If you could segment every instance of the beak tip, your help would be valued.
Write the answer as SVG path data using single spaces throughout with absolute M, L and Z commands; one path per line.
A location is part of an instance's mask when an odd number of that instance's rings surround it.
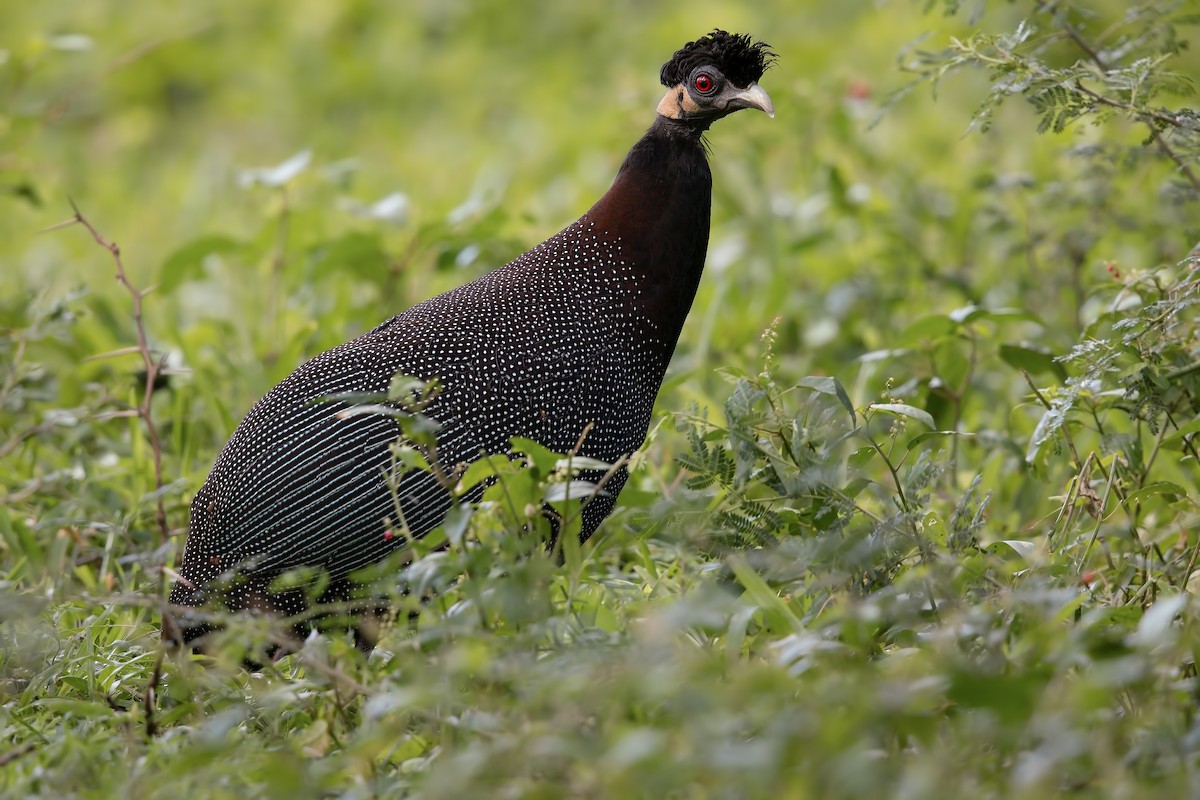
M 774 107 L 770 97 L 757 83 L 751 83 L 747 88 L 743 90 L 737 95 L 737 99 L 744 103 L 743 107 L 757 108 L 767 114 L 769 118 L 774 119 Z

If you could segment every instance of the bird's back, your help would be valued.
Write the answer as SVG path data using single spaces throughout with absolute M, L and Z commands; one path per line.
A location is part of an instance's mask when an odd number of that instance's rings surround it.
M 512 436 L 528 437 L 559 453 L 569 451 L 590 424 L 581 454 L 611 462 L 641 446 L 673 341 L 665 342 L 638 307 L 636 265 L 625 261 L 622 244 L 586 217 L 502 268 L 454 290 L 417 305 L 363 335 L 305 363 L 258 402 L 236 430 L 192 504 L 192 528 L 180 572 L 197 587 L 236 567 L 250 574 L 275 574 L 300 565 L 321 567 L 337 578 L 386 556 L 402 539 L 388 535 L 385 519 L 397 517 L 385 473 L 393 467 L 389 446 L 400 435 L 395 419 L 383 413 L 347 413 L 357 402 L 385 396 L 395 374 L 439 380 L 439 393 L 422 413 L 439 423 L 437 457 L 446 468 L 507 449 Z M 413 470 L 402 477 L 397 495 L 410 532 L 421 536 L 442 521 L 451 499 L 432 474 Z M 621 473 L 584 519 L 586 537 L 604 517 L 625 477 Z M 173 601 L 188 604 L 182 583 Z

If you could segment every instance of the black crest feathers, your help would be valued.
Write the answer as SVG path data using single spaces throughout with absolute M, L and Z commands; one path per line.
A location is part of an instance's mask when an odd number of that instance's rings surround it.
M 695 68 L 704 64 L 713 64 L 736 86 L 743 88 L 757 82 L 776 57 L 765 42 L 754 42 L 747 34 L 732 34 L 718 29 L 680 48 L 661 69 L 660 78 L 663 85 L 670 87 L 683 83 Z

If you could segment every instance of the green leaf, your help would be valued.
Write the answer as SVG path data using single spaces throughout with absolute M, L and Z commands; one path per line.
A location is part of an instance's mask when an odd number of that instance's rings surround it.
M 857 450 L 847 458 L 847 464 L 854 469 L 861 469 L 879 455 L 873 446 L 865 446 Z
M 90 690 L 88 682 L 82 678 L 75 676 L 64 676 L 60 678 L 60 682 L 65 685 L 75 689 L 82 694 L 87 694 Z
M 557 460 L 554 465 L 554 469 L 589 470 L 607 471 L 612 466 L 610 463 L 597 459 L 577 455 L 564 457 Z
M 609 494 L 603 489 L 598 487 L 597 482 L 582 480 L 572 480 L 552 483 L 546 487 L 543 497 L 544 502 L 552 504 L 568 504 L 589 500 L 595 496 L 603 496 Z
M 1148 650 L 1167 643 L 1175 638 L 1177 631 L 1173 624 L 1175 619 L 1188 605 L 1189 594 L 1163 595 L 1144 613 L 1134 633 L 1130 638 L 1130 643 Z
M 906 449 L 910 451 L 926 441 L 933 438 L 942 437 L 950 437 L 973 438 L 977 435 L 973 433 L 948 430 L 935 430 L 921 433 L 909 440 L 907 444 Z
M 1001 308 L 986 311 L 982 316 L 985 318 L 998 321 L 1005 321 L 1009 320 L 1021 322 L 1029 322 L 1044 327 L 1044 324 L 1039 316 L 1027 310 L 1018 308 Z
M 503 455 L 486 455 L 471 463 L 460 479 L 457 488 L 458 493 L 466 492 L 481 482 L 489 481 L 498 476 L 505 476 L 512 475 L 524 468 L 519 462 L 513 461 Z
M 454 503 L 446 513 L 442 526 L 447 539 L 451 545 L 456 547 L 461 546 L 463 538 L 468 527 L 469 523 L 475 512 L 475 506 L 463 503 Z
M 398 464 L 402 465 L 407 470 L 419 470 L 425 472 L 431 472 L 431 467 L 426 458 L 420 451 L 413 447 L 408 445 L 393 446 L 392 451 L 397 460 Z
M 21 199 L 34 208 L 40 208 L 43 204 L 42 198 L 37 189 L 36 185 L 28 179 L 24 177 L 13 183 L 4 185 L 0 185 L 0 194 L 7 194 Z
M 955 333 L 958 329 L 958 324 L 947 315 L 938 314 L 923 317 L 910 324 L 899 336 L 898 341 L 904 344 L 918 345 L 928 341 L 938 339 Z
M 886 404 L 871 404 L 868 408 L 874 410 L 883 411 L 890 414 L 907 417 L 918 421 L 932 429 L 937 427 L 932 417 L 928 412 L 907 404 L 888 403 Z
M 1036 555 L 1039 546 L 1034 542 L 1023 540 L 1007 540 L 1001 540 L 1002 544 L 1006 545 L 1016 552 L 1026 563 L 1033 563 L 1035 553 Z
M 1008 364 L 1018 369 L 1023 369 L 1032 374 L 1044 374 L 1049 373 L 1062 380 L 1066 380 L 1067 374 L 1062 364 L 1057 361 L 1049 349 L 1041 345 L 1029 343 L 1013 344 L 1005 343 L 1000 345 L 999 352 L 1000 358 Z
M 1182 498 L 1188 497 L 1188 491 L 1173 482 L 1161 481 L 1146 485 L 1128 495 L 1124 501 L 1127 506 L 1153 496 L 1165 496 L 1168 501 L 1175 502 Z
M 953 670 L 947 694 L 949 698 L 960 706 L 987 709 L 1005 722 L 1014 723 L 1026 720 L 1036 707 L 1046 685 L 1045 667 L 1025 670 L 1008 674 L 985 674 L 964 670 Z
M 784 600 L 770 588 L 758 573 L 741 557 L 731 557 L 728 563 L 738 581 L 746 591 L 748 597 L 764 614 L 769 619 L 768 626 L 778 633 L 803 630 L 804 625 Z
M 36 705 L 49 711 L 56 716 L 72 716 L 80 718 L 104 718 L 112 715 L 113 711 L 106 703 L 102 703 L 62 697 L 46 697 L 36 701 Z
M 945 339 L 933 348 L 932 357 L 935 363 L 936 374 L 943 381 L 944 385 L 952 390 L 956 390 L 964 384 L 972 365 L 965 352 L 966 347 L 961 339 Z
M 554 471 L 561 457 L 558 453 L 531 439 L 523 437 L 512 437 L 510 440 L 513 451 L 524 454 L 541 475 L 545 476 Z
M 985 316 L 988 314 L 987 310 L 973 304 L 961 307 L 949 312 L 948 316 L 955 324 L 964 324 Z
M 797 383 L 798 387 L 808 388 L 818 392 L 836 397 L 840 403 L 850 415 L 852 424 L 856 424 L 856 413 L 853 405 L 847 393 L 841 383 L 835 377 L 821 376 L 809 376 L 800 379 Z
M 425 396 L 428 384 L 425 380 L 402 373 L 396 373 L 390 381 L 387 396 L 388 402 L 396 402 L 407 409 L 415 403 L 419 403 Z
M 1200 433 L 1200 415 L 1198 417 L 1187 423 L 1181 426 L 1175 431 L 1169 435 L 1165 436 L 1162 443 L 1164 447 L 1168 447 L 1173 450 L 1180 449 L 1184 446 L 1184 439 L 1189 436 L 1193 437 Z

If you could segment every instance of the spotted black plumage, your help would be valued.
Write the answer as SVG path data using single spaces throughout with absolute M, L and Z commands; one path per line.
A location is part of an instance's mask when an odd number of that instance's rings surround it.
M 561 453 L 572 449 L 589 426 L 580 454 L 611 463 L 637 449 L 646 438 L 652 407 L 701 276 L 709 232 L 711 177 L 701 136 L 712 121 L 747 106 L 773 113 L 767 96 L 755 83 L 765 69 L 768 50 L 748 38 L 717 31 L 677 52 L 672 70 L 704 68 L 722 83 L 721 90 L 687 103 L 669 91 L 655 122 L 627 156 L 610 190 L 578 221 L 510 263 L 466 285 L 419 304 L 366 333 L 303 364 L 253 406 L 225 446 L 192 504 L 190 530 L 165 626 L 169 637 L 186 642 L 209 629 L 185 610 L 214 601 L 232 610 L 258 609 L 291 615 L 304 609 L 303 593 L 269 594 L 267 587 L 279 573 L 305 565 L 326 570 L 333 582 L 324 600 L 345 595 L 347 574 L 387 557 L 403 540 L 385 535 L 385 518 L 396 516 L 386 476 L 398 430 L 395 419 L 383 414 L 349 413 L 359 396 L 384 396 L 397 373 L 440 382 L 440 391 L 422 413 L 439 423 L 437 455 L 441 465 L 454 465 L 508 449 L 511 437 L 527 437 Z M 441 522 L 451 502 L 447 493 L 431 474 L 415 470 L 402 475 L 397 496 L 411 533 L 423 535 Z M 627 477 L 622 469 L 584 509 L 582 536 L 590 536 L 610 510 Z

